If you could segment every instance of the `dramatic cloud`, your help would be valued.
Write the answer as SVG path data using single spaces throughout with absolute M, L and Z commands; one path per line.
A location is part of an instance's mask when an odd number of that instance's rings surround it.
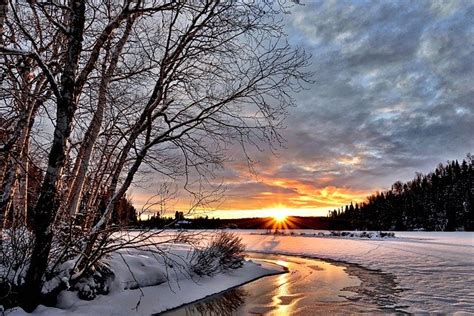
M 308 215 L 308 210 L 325 210 L 352 200 L 360 201 L 373 190 L 386 188 L 396 180 L 409 180 L 416 171 L 427 172 L 446 160 L 461 159 L 474 148 L 474 1 L 423 1 L 304 1 L 305 5 L 296 7 L 285 19 L 292 44 L 302 46 L 312 54 L 312 69 L 316 74 L 316 83 L 306 91 L 295 96 L 298 106 L 291 110 L 283 134 L 287 142 L 276 158 L 269 153 L 255 152 L 257 177 L 250 174 L 245 164 L 235 161 L 227 165 L 224 181 L 227 185 L 227 199 L 221 206 L 221 210 L 243 210 L 279 207 L 306 210 L 302 214 Z M 233 216 L 230 211 L 221 211 L 219 216 Z

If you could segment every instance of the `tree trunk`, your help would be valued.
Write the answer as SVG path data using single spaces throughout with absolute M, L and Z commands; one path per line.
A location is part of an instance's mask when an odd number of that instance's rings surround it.
M 2 193 L 0 196 L 0 208 L 1 228 L 5 227 L 9 227 L 10 223 L 9 223 L 11 218 L 10 214 L 11 208 L 11 197 L 14 191 L 15 175 L 16 175 L 15 162 L 11 156 L 12 155 L 7 155 L 8 157 L 6 164 L 8 171 L 5 176 L 2 185 Z
M 0 46 L 3 46 L 4 41 L 3 40 L 4 24 L 6 16 L 8 9 L 8 0 L 0 0 Z
M 24 300 L 21 305 L 27 311 L 32 311 L 40 303 L 42 288 L 42 278 L 47 269 L 49 255 L 53 236 L 52 225 L 59 207 L 58 194 L 58 186 L 61 175 L 61 170 L 65 162 L 66 142 L 70 135 L 72 122 L 76 108 L 76 97 L 74 93 L 78 63 L 82 48 L 83 33 L 85 21 L 85 1 L 73 0 L 71 4 L 71 22 L 64 68 L 62 72 L 60 97 L 57 101 L 56 122 L 53 141 L 48 158 L 48 168 L 41 189 L 38 201 L 33 213 L 33 231 L 35 237 L 29 267 L 26 274 L 22 296 Z
M 9 172 L 7 172 L 2 174 L 2 178 L 3 178 L 1 183 L 3 191 L 0 197 L 0 251 L 3 247 L 3 225 L 5 218 L 5 207 L 8 203 L 4 198 L 9 197 L 9 193 L 5 197 L 5 189 L 4 182 L 6 177 L 8 181 Z M 3 37 L 4 29 L 4 25 L 7 13 L 8 7 L 8 0 L 0 0 L 0 47 L 4 47 L 4 41 Z M 10 154 L 6 152 L 4 156 L 5 158 L 5 168 L 7 168 L 9 164 Z M 3 83 L 4 74 L 3 73 L 3 69 L 0 69 L 0 88 Z
M 20 147 L 18 154 L 18 161 L 16 165 L 16 178 L 15 193 L 13 196 L 13 213 L 12 226 L 15 227 L 26 226 L 27 220 L 28 198 L 28 181 L 29 159 L 28 155 L 29 153 L 29 135 L 30 131 L 29 124 L 25 125 L 18 143 Z
M 28 123 L 28 116 L 26 111 L 21 112 L 21 113 L 15 128 L 14 136 L 15 142 L 12 146 L 12 150 L 9 154 L 9 161 L 7 162 L 8 170 L 3 182 L 3 191 L 0 197 L 0 217 L 4 217 L 2 223 L 6 226 L 10 226 L 10 220 L 13 220 L 13 217 L 6 213 L 11 211 L 11 204 L 15 189 L 18 187 L 17 182 L 17 173 L 21 167 L 17 160 L 21 155 L 22 147 L 24 139 L 24 133 Z
M 25 140 L 26 144 L 23 145 L 23 149 L 20 153 L 19 160 L 19 164 L 17 168 L 16 177 L 16 186 L 15 193 L 13 197 L 13 213 L 12 226 L 17 227 L 26 226 L 27 218 L 28 192 L 28 165 L 29 167 L 28 158 L 28 145 L 27 140 Z

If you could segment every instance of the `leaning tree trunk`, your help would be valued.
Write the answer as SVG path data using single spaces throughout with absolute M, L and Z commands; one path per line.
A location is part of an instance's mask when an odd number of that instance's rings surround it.
M 22 149 L 21 149 L 19 154 L 18 161 L 16 176 L 16 186 L 15 190 L 16 194 L 14 194 L 13 199 L 13 211 L 12 226 L 16 228 L 23 226 L 26 226 L 27 220 L 28 192 L 28 180 L 29 160 L 28 162 L 29 137 L 25 134 L 29 132 L 24 130 L 24 135 L 22 135 L 21 144 Z
M 21 305 L 28 311 L 32 311 L 40 302 L 42 289 L 42 278 L 47 269 L 48 261 L 53 235 L 53 222 L 59 208 L 58 191 L 57 187 L 61 176 L 61 170 L 65 162 L 66 142 L 70 135 L 72 122 L 77 106 L 74 92 L 75 88 L 77 67 L 82 48 L 82 44 L 85 19 L 85 1 L 71 1 L 71 22 L 66 53 L 66 58 L 61 78 L 61 91 L 57 101 L 56 122 L 52 146 L 49 153 L 47 171 L 41 189 L 38 201 L 32 216 L 33 224 L 34 242 L 29 267 L 26 274 L 22 296 L 24 300 Z
M 100 81 L 97 107 L 90 124 L 86 132 L 75 163 L 73 170 L 72 184 L 67 199 L 67 205 L 70 215 L 73 216 L 77 213 L 83 192 L 84 183 L 86 178 L 86 173 L 93 150 L 94 145 L 100 131 L 107 102 L 107 96 L 109 85 L 118 63 L 120 55 L 130 35 L 136 15 L 128 18 L 124 33 L 118 42 L 116 46 L 111 52 L 111 58 L 109 66 L 105 67 L 110 49 L 106 48 L 106 53 Z
M 17 227 L 26 226 L 27 220 L 28 196 L 28 189 L 29 151 L 30 124 L 30 120 L 34 120 L 35 109 L 37 102 L 28 103 L 28 96 L 30 89 L 29 84 L 26 84 L 22 93 L 22 98 L 23 102 L 22 111 L 26 114 L 27 118 L 22 127 L 21 134 L 17 143 L 18 145 L 17 153 L 16 176 L 15 194 L 13 197 L 13 211 L 12 226 Z

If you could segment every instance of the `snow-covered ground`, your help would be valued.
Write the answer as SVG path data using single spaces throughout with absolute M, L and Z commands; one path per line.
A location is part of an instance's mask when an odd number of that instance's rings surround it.
M 248 251 L 297 255 L 336 260 L 359 264 L 370 269 L 376 269 L 395 275 L 400 287 L 403 291 L 397 307 L 408 312 L 430 312 L 453 313 L 457 312 L 474 313 L 474 233 L 462 232 L 396 232 L 396 238 L 380 240 L 317 237 L 297 236 L 300 232 L 310 234 L 318 231 L 294 231 L 294 236 L 274 236 L 257 234 L 258 231 L 238 231 L 247 247 Z
M 362 238 L 317 236 L 318 230 L 293 231 L 293 235 L 264 235 L 265 231 L 231 230 L 243 239 L 248 251 L 303 256 L 335 260 L 358 264 L 369 269 L 375 269 L 394 275 L 398 284 L 398 288 L 403 290 L 395 308 L 408 312 L 470 313 L 474 314 L 474 233 L 460 232 L 452 233 L 432 232 L 396 232 L 396 238 Z M 278 268 L 271 264 L 246 262 L 243 268 L 211 277 L 197 278 L 175 270 L 179 262 L 157 265 L 157 260 L 149 253 L 143 252 L 123 253 L 113 256 L 112 267 L 118 275 L 111 285 L 111 294 L 104 296 L 100 295 L 92 301 L 81 301 L 72 292 L 66 292 L 60 297 L 58 308 L 48 308 L 41 306 L 35 311 L 35 315 L 150 315 L 188 303 L 266 275 L 278 273 Z M 174 245 L 168 250 L 185 259 L 187 247 Z M 9 315 L 25 315 L 21 310 L 16 310 Z M 136 290 L 137 283 L 146 286 Z M 135 271 L 134 276 L 130 274 L 129 269 Z M 298 236 L 304 231 L 305 236 Z
M 75 292 L 63 291 L 58 298 L 57 308 L 39 306 L 32 314 L 37 315 L 48 316 L 67 315 L 100 315 L 105 316 L 112 315 L 117 316 L 124 315 L 151 315 L 189 303 L 265 276 L 280 273 L 285 270 L 281 267 L 273 264 L 262 262 L 258 263 L 246 261 L 243 267 L 218 274 L 212 277 L 199 277 L 186 272 L 185 268 L 190 258 L 190 248 L 184 245 L 173 244 L 161 249 L 167 253 L 168 258 L 165 262 L 162 257 L 149 251 L 129 250 L 115 253 L 110 260 L 111 267 L 115 274 L 115 278 L 110 285 L 110 293 L 106 295 L 99 295 L 91 301 L 80 300 Z M 10 316 L 30 315 L 18 308 L 5 313 Z

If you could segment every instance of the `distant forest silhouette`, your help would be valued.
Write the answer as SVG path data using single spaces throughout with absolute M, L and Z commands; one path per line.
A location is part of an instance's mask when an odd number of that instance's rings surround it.
M 348 221 L 349 228 L 357 229 L 380 230 L 415 230 L 420 229 L 437 231 L 474 230 L 474 183 L 473 156 L 468 153 L 466 158 L 460 163 L 456 160 L 438 166 L 434 171 L 425 175 L 418 173 L 413 180 L 403 183 L 398 181 L 393 184 L 391 189 L 383 192 L 378 192 L 368 197 L 367 202 L 360 204 L 350 204 L 338 209 L 328 212 L 331 218 Z

